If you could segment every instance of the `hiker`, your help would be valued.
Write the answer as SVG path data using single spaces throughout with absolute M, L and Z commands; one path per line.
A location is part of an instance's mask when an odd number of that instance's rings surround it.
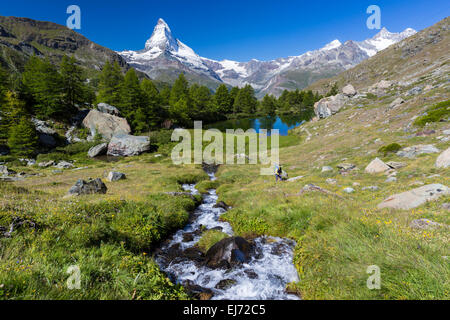
M 281 182 L 282 180 L 282 175 L 283 171 L 281 165 L 276 165 L 275 168 L 275 172 L 276 182 L 278 182 L 278 178 Z

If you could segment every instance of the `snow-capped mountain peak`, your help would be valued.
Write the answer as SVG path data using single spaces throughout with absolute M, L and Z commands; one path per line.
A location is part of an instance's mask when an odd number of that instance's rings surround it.
M 413 29 L 409 28 L 400 33 L 392 33 L 385 28 L 376 33 L 372 38 L 359 42 L 349 40 L 344 43 L 336 39 L 327 44 L 321 49 L 309 51 L 300 55 L 287 57 L 269 61 L 261 61 L 254 59 L 247 62 L 230 61 L 226 59 L 219 61 L 201 57 L 191 48 L 179 40 L 175 38 L 169 26 L 163 19 L 159 19 L 150 38 L 145 45 L 145 49 L 137 51 L 127 51 L 119 52 L 131 66 L 155 79 L 175 79 L 181 71 L 196 81 L 214 88 L 219 83 L 225 83 L 232 86 L 243 86 L 249 83 L 257 92 L 258 96 L 262 96 L 266 93 L 279 95 L 284 88 L 303 88 L 315 80 L 335 74 L 352 67 L 392 45 L 416 33 Z
M 336 39 L 329 43 L 320 50 L 331 50 L 339 47 L 343 44 L 338 40 Z
M 385 49 L 393 44 L 398 42 L 404 39 L 417 33 L 414 29 L 410 28 L 405 29 L 402 33 L 392 33 L 388 31 L 384 26 L 375 36 L 371 38 L 359 43 L 360 48 L 367 53 L 368 56 L 370 57 L 374 55 L 378 52 Z
M 160 18 L 149 40 L 146 41 L 145 48 L 146 50 L 150 50 L 156 48 L 163 50 L 174 51 L 178 51 L 178 43 L 173 36 L 170 28 L 164 20 Z

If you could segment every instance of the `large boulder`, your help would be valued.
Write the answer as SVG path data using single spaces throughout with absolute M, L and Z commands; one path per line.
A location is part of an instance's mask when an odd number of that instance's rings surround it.
M 45 121 L 40 120 L 36 118 L 33 118 L 31 119 L 35 126 L 37 132 L 43 134 L 52 135 L 56 134 L 56 131 L 52 128 L 51 128 L 49 123 Z
M 444 195 L 448 195 L 450 193 L 449 188 L 441 184 L 432 184 L 424 186 L 409 191 L 394 195 L 388 198 L 378 205 L 378 209 L 387 208 L 402 209 L 406 210 L 415 208 L 425 203 L 436 199 Z
M 342 90 L 343 94 L 348 97 L 352 97 L 356 95 L 357 93 L 357 92 L 354 87 L 350 84 L 346 85 Z
M 416 146 L 407 147 L 397 152 L 398 157 L 399 156 L 408 158 L 413 159 L 417 156 L 421 154 L 437 153 L 440 151 L 433 145 L 414 145 Z
M 104 194 L 107 192 L 107 188 L 100 178 L 98 178 L 94 180 L 92 179 L 88 180 L 87 182 L 83 180 L 78 180 L 74 186 L 72 186 L 68 193 L 69 196 L 75 196 L 93 194 Z
M 321 119 L 329 117 L 332 115 L 337 113 L 344 105 L 347 102 L 348 98 L 343 94 L 339 94 L 334 96 L 324 98 L 317 102 L 314 106 L 314 111 L 317 117 Z
M 147 151 L 149 151 L 150 147 L 150 141 L 149 137 L 145 136 L 135 136 L 124 134 L 120 134 L 113 136 L 108 146 L 107 154 L 111 156 L 135 156 Z
M 446 168 L 450 167 L 450 148 L 447 148 L 446 150 L 439 155 L 436 161 L 436 167 L 441 168 Z
M 366 172 L 369 173 L 373 174 L 374 173 L 381 173 L 391 169 L 388 165 L 378 158 L 375 158 L 365 169 Z
M 83 126 L 89 129 L 94 136 L 98 132 L 107 140 L 111 139 L 114 135 L 121 134 L 128 134 L 132 131 L 126 119 L 109 114 L 101 112 L 97 110 L 91 110 L 83 121 Z
M 234 265 L 249 262 L 252 255 L 254 251 L 254 247 L 248 242 L 244 239 L 240 237 L 231 237 L 223 239 L 214 245 L 207 251 L 206 256 L 206 265 L 209 267 L 214 269 L 219 268 L 229 268 Z
M 97 145 L 89 149 L 88 154 L 88 155 L 90 158 L 94 158 L 98 156 L 105 155 L 107 152 L 108 148 L 108 144 L 107 143 L 103 143 L 98 145 Z
M 116 116 L 119 116 L 120 113 L 118 109 L 115 107 L 105 103 L 99 103 L 97 106 L 97 108 L 100 112 Z

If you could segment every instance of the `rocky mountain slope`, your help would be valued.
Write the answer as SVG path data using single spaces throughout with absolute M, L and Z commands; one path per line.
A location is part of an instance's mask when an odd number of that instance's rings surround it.
M 42 22 L 26 18 L 10 17 L 6 17 L 0 16 L 0 64 L 12 71 L 21 71 L 29 57 L 33 55 L 49 57 L 53 62 L 58 63 L 64 55 L 73 56 L 85 67 L 92 70 L 100 70 L 106 61 L 118 61 L 119 65 L 126 69 L 130 68 L 123 57 L 109 49 L 101 46 L 91 41 L 77 32 L 71 30 L 64 26 L 49 22 Z
M 395 81 L 397 85 L 397 89 L 404 88 L 413 88 L 415 84 L 421 84 L 433 82 L 443 82 L 448 81 L 448 73 L 450 68 L 448 64 L 450 48 L 449 38 L 449 26 L 450 18 L 447 17 L 436 24 L 394 45 L 368 59 L 351 69 L 347 70 L 332 78 L 320 80 L 308 87 L 308 89 L 316 90 L 322 93 L 326 93 L 335 82 L 341 87 L 349 83 L 353 84 L 357 90 L 364 88 L 372 91 L 388 89 Z M 380 84 L 382 80 L 389 81 Z
M 317 80 L 335 75 L 354 66 L 387 47 L 412 35 L 415 31 L 409 28 L 400 33 L 391 33 L 384 28 L 375 36 L 362 42 L 348 41 L 342 44 L 339 40 L 334 40 L 321 49 L 308 52 L 299 56 L 295 56 L 268 61 L 252 60 L 248 62 L 240 62 L 228 60 L 217 61 L 199 56 L 190 48 L 174 37 L 170 28 L 164 20 L 159 19 L 151 37 L 146 43 L 145 48 L 139 51 L 127 51 L 119 52 L 132 66 L 146 73 L 152 78 L 173 79 L 179 72 L 183 72 L 195 80 L 215 86 L 222 82 L 232 86 L 242 86 L 249 84 L 253 86 L 260 97 L 267 93 L 278 95 L 285 89 L 302 89 Z

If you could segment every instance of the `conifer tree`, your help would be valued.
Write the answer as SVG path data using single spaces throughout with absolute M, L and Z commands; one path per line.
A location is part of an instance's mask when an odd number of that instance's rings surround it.
M 122 114 L 124 116 L 130 121 L 133 122 L 134 120 L 134 113 L 140 108 L 142 108 L 143 104 L 144 96 L 142 92 L 139 80 L 134 69 L 130 69 L 126 74 L 123 81 L 119 91 L 120 93 L 120 100 L 119 107 Z
M 77 65 L 74 57 L 69 58 L 65 55 L 62 60 L 60 71 L 61 75 L 62 88 L 63 96 L 63 100 L 65 104 L 68 111 L 76 112 L 77 106 L 80 106 L 86 102 L 88 102 L 88 91 L 87 87 L 85 83 L 86 79 L 83 69 Z
M 101 102 L 113 105 L 118 105 L 121 99 L 120 94 L 120 88 L 122 83 L 124 79 L 121 69 L 116 60 L 112 66 L 108 60 L 105 64 L 99 77 L 98 93 L 97 98 L 97 102 Z
M 187 103 L 188 101 L 189 93 L 188 82 L 185 77 L 186 76 L 182 73 L 181 73 L 178 78 L 175 82 L 171 90 L 171 92 L 169 102 L 170 105 L 173 106 L 181 99 L 183 98 Z
M 66 117 L 67 115 L 66 109 L 62 101 L 63 94 L 62 91 L 62 79 L 55 66 L 51 64 L 48 59 L 43 60 L 33 55 L 27 63 L 22 77 L 22 81 L 26 98 L 33 106 L 33 112 L 39 117 L 45 118 L 52 117 Z
M 274 116 L 276 113 L 276 102 L 277 104 L 276 98 L 271 95 L 267 95 L 269 94 L 265 95 L 261 103 L 261 112 L 266 115 L 270 116 Z
M 230 94 L 226 85 L 223 84 L 218 87 L 214 96 L 214 101 L 218 112 L 223 114 L 227 114 L 232 112 L 232 98 Z
M 15 123 L 10 127 L 8 141 L 8 146 L 12 154 L 19 156 L 32 156 L 35 152 L 38 144 L 38 140 L 34 124 L 33 124 L 29 118 L 22 116 L 17 123 Z

